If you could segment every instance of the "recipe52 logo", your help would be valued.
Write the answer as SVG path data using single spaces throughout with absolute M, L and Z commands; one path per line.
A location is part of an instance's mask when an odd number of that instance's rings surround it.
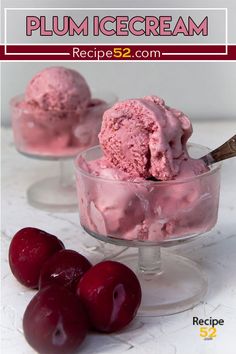
M 193 317 L 193 325 L 195 326 L 199 326 L 199 336 L 205 340 L 212 340 L 217 337 L 217 328 L 214 326 L 223 326 L 224 324 L 224 320 L 222 319 L 216 319 L 211 317 L 206 319 L 202 319 L 197 317 Z

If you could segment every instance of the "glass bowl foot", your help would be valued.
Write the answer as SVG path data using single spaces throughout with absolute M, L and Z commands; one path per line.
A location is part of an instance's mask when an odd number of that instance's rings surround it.
M 149 266 L 149 271 L 145 271 L 140 270 L 140 255 L 139 258 L 139 268 L 138 265 L 138 258 L 136 255 L 119 257 L 117 260 L 125 264 L 134 270 L 139 279 L 142 290 L 142 300 L 140 308 L 138 312 L 138 316 L 158 316 L 174 314 L 194 307 L 200 302 L 206 293 L 207 289 L 207 279 L 204 273 L 199 268 L 197 264 L 187 258 L 166 252 L 163 252 L 159 270 L 155 269 L 152 273 Z
M 71 182 L 70 184 L 65 184 L 61 183 L 61 179 L 58 175 L 58 177 L 47 178 L 39 181 L 30 186 L 27 191 L 27 196 L 29 204 L 36 208 L 48 211 L 59 212 L 71 212 L 77 210 L 77 200 L 76 189 L 75 185 Z

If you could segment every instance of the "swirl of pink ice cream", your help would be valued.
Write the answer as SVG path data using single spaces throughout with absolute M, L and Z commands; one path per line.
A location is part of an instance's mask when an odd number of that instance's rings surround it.
M 169 180 L 178 175 L 182 162 L 189 157 L 186 148 L 186 143 L 192 132 L 192 126 L 187 116 L 177 110 L 166 106 L 164 100 L 156 96 L 148 96 L 141 99 L 130 99 L 116 104 L 111 108 L 105 112 L 99 139 L 105 156 L 112 166 L 130 174 L 133 177 L 142 177 L 146 178 L 153 177 L 160 180 Z

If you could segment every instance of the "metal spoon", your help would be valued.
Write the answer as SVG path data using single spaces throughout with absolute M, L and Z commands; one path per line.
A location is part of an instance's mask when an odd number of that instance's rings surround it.
M 235 135 L 232 137 L 222 145 L 204 156 L 200 158 L 200 159 L 204 161 L 206 165 L 210 165 L 223 160 L 236 156 L 236 135 Z

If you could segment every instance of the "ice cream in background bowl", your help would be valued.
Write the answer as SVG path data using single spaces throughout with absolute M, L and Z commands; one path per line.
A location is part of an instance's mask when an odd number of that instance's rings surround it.
M 24 94 L 12 99 L 10 104 L 15 145 L 19 151 L 29 156 L 56 157 L 67 157 L 74 156 L 84 149 L 98 144 L 98 140 L 97 136 L 100 129 L 103 112 L 112 104 L 116 101 L 116 97 L 112 93 L 98 92 L 99 98 L 93 96 L 87 83 L 83 76 L 77 71 L 62 67 L 50 67 L 43 70 L 34 76 L 27 86 Z
M 98 144 L 98 134 L 100 130 L 104 111 L 116 102 L 117 98 L 113 93 L 102 89 L 91 91 L 84 77 L 77 71 L 58 66 L 46 68 L 34 76 L 28 84 L 24 94 L 13 98 L 10 103 L 11 109 L 11 118 L 15 145 L 17 150 L 28 157 L 46 160 L 59 160 L 58 173 L 56 164 L 51 168 L 56 171 L 54 177 L 44 177 L 27 188 L 27 199 L 29 204 L 37 208 L 49 211 L 71 212 L 77 209 L 77 201 L 72 159 L 81 151 Z
M 201 301 L 207 290 L 207 278 L 197 264 L 186 258 L 161 249 L 186 242 L 212 229 L 217 220 L 220 184 L 220 163 L 208 167 L 200 158 L 210 151 L 207 147 L 188 142 L 192 132 L 192 126 L 187 116 L 183 113 L 167 106 L 163 100 L 155 96 L 149 96 L 139 99 L 131 99 L 118 102 L 105 112 L 99 137 L 100 146 L 90 148 L 77 156 L 75 163 L 80 222 L 85 231 L 94 237 L 105 242 L 127 247 L 115 258 L 134 270 L 139 279 L 142 290 L 142 301 L 138 316 L 156 316 L 177 313 L 193 307 Z M 138 254 L 126 251 L 130 246 L 138 247 Z

